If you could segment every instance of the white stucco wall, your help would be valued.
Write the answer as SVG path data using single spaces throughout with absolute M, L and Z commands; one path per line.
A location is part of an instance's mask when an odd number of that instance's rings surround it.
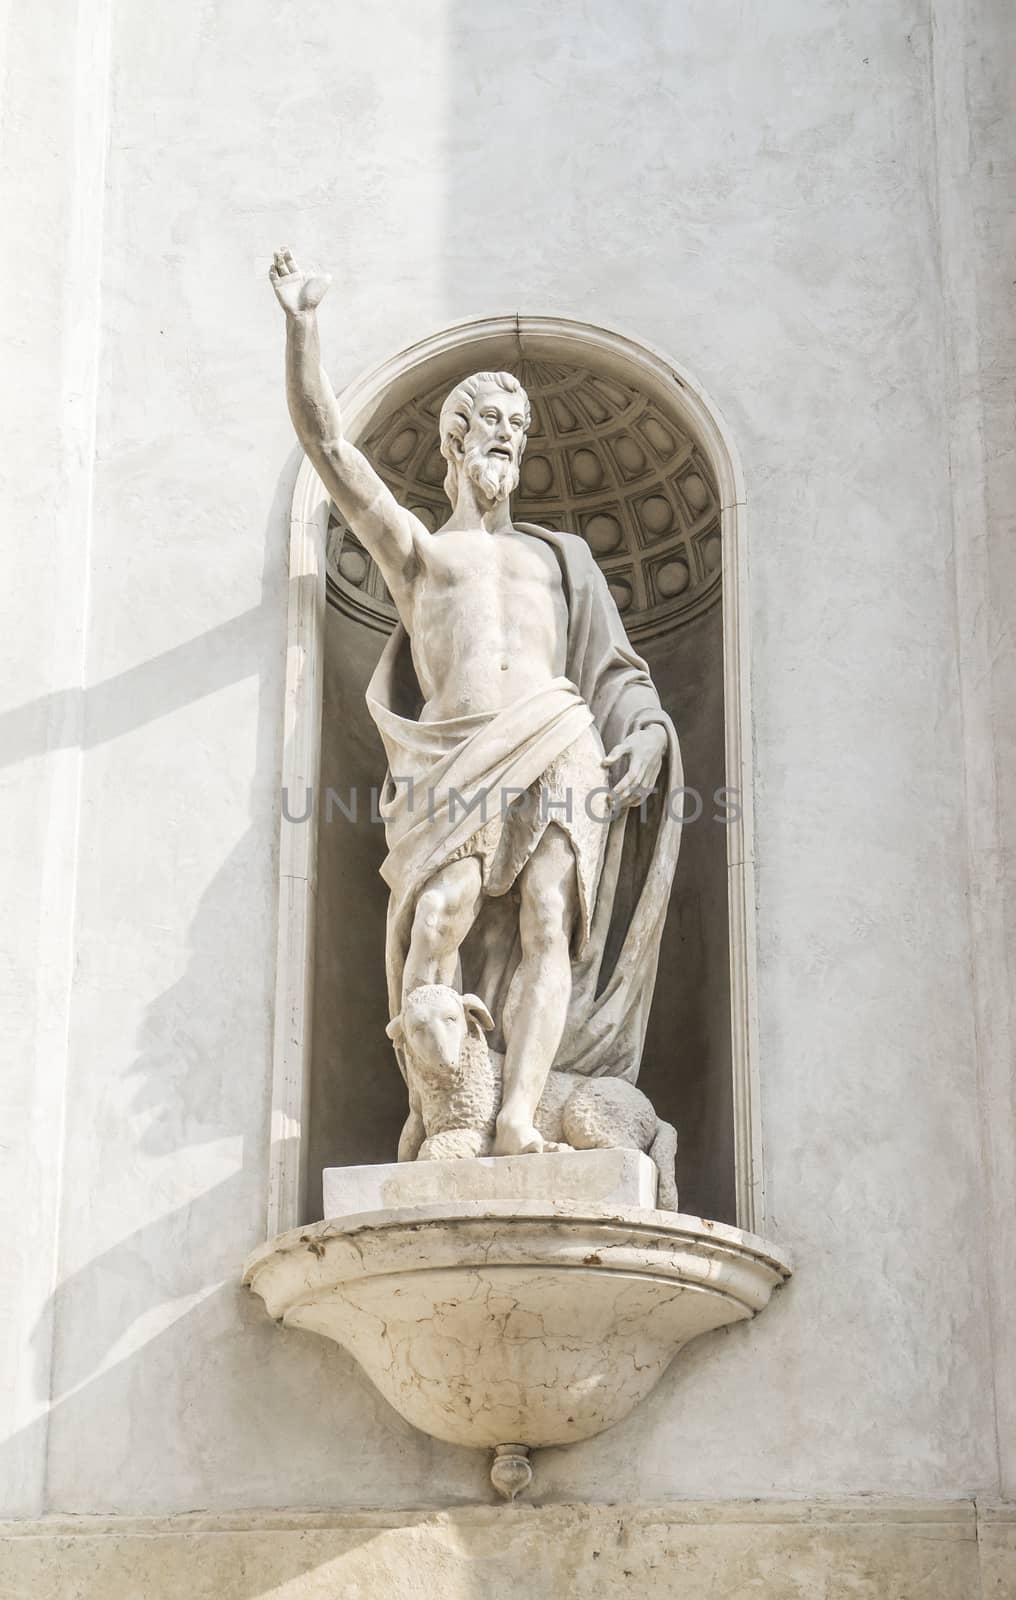
M 32 1512 L 44 1499 L 53 1288 L 57 1269 L 57 1235 L 74 922 L 83 703 L 81 692 L 93 483 L 108 32 L 102 4 L 21 6 L 0 5 L 0 207 L 17 280 L 0 298 L 0 342 L 4 379 L 0 389 L 0 547 L 4 554 L 0 598 L 0 877 L 3 888 L 0 960 L 0 1209 L 6 1220 L 0 1254 L 0 1434 L 3 1438 L 3 1504 L 14 1513 Z
M 329 366 L 337 384 L 429 329 L 474 313 L 555 312 L 621 329 L 675 354 L 715 395 L 736 435 L 748 481 L 757 792 L 761 1055 L 771 1234 L 794 1253 L 798 1276 L 760 1321 L 686 1351 L 647 1408 L 609 1436 L 541 1459 L 540 1492 L 566 1500 L 812 1494 L 958 1495 L 999 1489 L 991 1335 L 1009 1324 L 986 1315 L 992 1243 L 984 1235 L 982 1079 L 1004 1093 L 998 1056 L 978 1056 L 973 961 L 998 959 L 994 933 L 969 926 L 970 720 L 981 678 L 964 668 L 954 569 L 955 345 L 946 320 L 957 249 L 990 252 L 992 236 L 942 224 L 943 74 L 961 118 L 980 89 L 964 12 L 947 12 L 958 54 L 938 52 L 926 0 L 787 0 L 757 8 L 705 0 L 583 0 L 575 5 L 261 0 L 191 7 L 78 1 L 77 18 L 11 15 L 15 239 L 47 307 L 41 330 L 7 300 L 22 380 L 8 429 L 19 470 L 8 701 L 36 708 L 10 835 L 13 1083 L 11 1215 L 20 1214 L 8 1270 L 20 1311 L 4 1322 L 2 1352 L 18 1376 L 3 1481 L 13 1512 L 447 1503 L 485 1496 L 486 1462 L 409 1431 L 336 1348 L 273 1328 L 237 1286 L 239 1264 L 261 1236 L 265 1200 L 288 499 L 297 463 L 281 385 L 282 324 L 265 277 L 272 246 L 284 242 L 335 274 L 323 325 Z M 995 1124 L 997 1193 L 1012 1181 L 1011 1147 Z
M 943 284 L 950 327 L 953 379 L 952 461 L 958 635 L 961 666 L 975 996 L 984 1134 L 990 1315 L 996 1383 L 996 1421 L 1002 1490 L 1016 1499 L 1016 1096 L 1014 1008 L 1016 989 L 1016 747 L 1013 736 L 1016 683 L 1016 525 L 1016 438 L 1013 375 L 1016 341 L 1011 265 L 1016 245 L 1016 109 L 1012 94 L 1013 37 L 1011 12 L 993 0 L 976 0 L 967 7 L 943 10 L 936 37 Z

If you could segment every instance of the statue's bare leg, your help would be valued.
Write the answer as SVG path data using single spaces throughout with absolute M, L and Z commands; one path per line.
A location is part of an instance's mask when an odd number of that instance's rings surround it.
M 416 988 L 425 984 L 454 984 L 459 950 L 479 911 L 482 895 L 482 875 L 479 859 L 468 857 L 447 864 L 432 876 L 422 891 L 416 905 L 402 987 L 403 1000 Z
M 505 1008 L 506 1050 L 502 1107 L 497 1120 L 495 1154 L 507 1155 L 541 1150 L 545 1143 L 534 1125 L 535 1112 L 563 1033 L 572 987 L 570 940 L 579 904 L 574 857 L 569 839 L 559 826 L 551 823 L 519 878 L 521 960 L 514 976 Z

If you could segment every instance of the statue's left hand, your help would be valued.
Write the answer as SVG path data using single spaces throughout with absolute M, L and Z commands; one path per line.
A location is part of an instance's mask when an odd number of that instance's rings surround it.
M 652 724 L 629 735 L 607 752 L 602 763 L 608 769 L 626 757 L 628 765 L 622 776 L 612 788 L 610 798 L 613 807 L 618 810 L 639 804 L 654 789 L 659 776 L 667 743 L 665 731 L 659 724 Z

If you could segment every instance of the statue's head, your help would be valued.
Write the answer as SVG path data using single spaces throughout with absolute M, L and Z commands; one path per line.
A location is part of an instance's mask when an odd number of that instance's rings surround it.
M 440 413 L 440 449 L 449 464 L 444 485 L 446 494 L 454 507 L 463 471 L 492 500 L 506 500 L 517 487 L 531 414 L 529 399 L 520 382 L 510 373 L 487 371 L 474 374 L 457 385 L 446 398 Z

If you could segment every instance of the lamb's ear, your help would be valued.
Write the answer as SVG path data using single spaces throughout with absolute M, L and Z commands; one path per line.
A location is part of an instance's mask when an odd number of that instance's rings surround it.
M 460 997 L 463 1009 L 470 1023 L 485 1031 L 492 1031 L 494 1027 L 494 1022 L 488 1009 L 481 999 L 473 994 L 467 994 Z
M 400 1047 L 404 1041 L 402 1019 L 401 1013 L 392 1019 L 386 1028 L 386 1034 L 396 1047 Z

